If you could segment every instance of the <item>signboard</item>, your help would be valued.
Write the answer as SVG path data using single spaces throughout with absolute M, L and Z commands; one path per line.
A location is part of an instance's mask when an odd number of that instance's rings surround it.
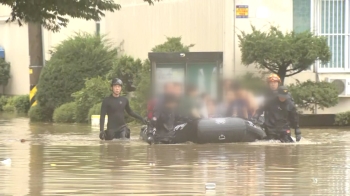
M 236 18 L 248 18 L 248 5 L 237 5 L 236 8 Z

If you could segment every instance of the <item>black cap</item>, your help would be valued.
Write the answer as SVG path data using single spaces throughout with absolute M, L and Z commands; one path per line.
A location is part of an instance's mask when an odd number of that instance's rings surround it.
M 118 78 L 114 78 L 113 80 L 112 78 L 111 85 L 111 86 L 116 85 L 118 85 L 122 86 L 123 84 L 122 80 L 121 80 Z
M 278 93 L 277 91 L 278 95 L 278 97 L 284 98 L 288 98 L 288 92 L 289 94 L 288 88 L 284 86 L 280 86 L 278 89 Z

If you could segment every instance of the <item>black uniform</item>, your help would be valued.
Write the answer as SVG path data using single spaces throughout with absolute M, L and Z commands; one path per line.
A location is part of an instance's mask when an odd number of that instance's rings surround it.
M 142 117 L 132 111 L 129 105 L 129 101 L 126 97 L 122 96 L 118 97 L 115 97 L 112 95 L 103 100 L 101 108 L 100 121 L 100 131 L 102 132 L 104 129 L 105 115 L 107 114 L 108 116 L 107 131 L 105 131 L 105 139 L 107 140 L 111 140 L 114 138 L 119 138 L 123 137 L 130 138 L 130 131 L 126 126 L 126 124 L 124 114 L 124 110 L 131 116 L 140 120 L 143 121 Z
M 278 96 L 277 96 L 269 101 L 257 111 L 255 118 L 257 119 L 264 111 L 264 117 L 265 119 L 264 126 L 268 139 L 278 139 L 284 142 L 292 142 L 290 137 L 291 133 L 290 128 L 294 128 L 297 139 L 298 142 L 301 136 L 300 135 L 298 114 L 294 103 L 289 97 L 288 92 L 284 86 L 279 88 Z M 278 98 L 281 94 L 287 99 L 282 103 Z M 285 91 L 284 94 L 280 91 Z

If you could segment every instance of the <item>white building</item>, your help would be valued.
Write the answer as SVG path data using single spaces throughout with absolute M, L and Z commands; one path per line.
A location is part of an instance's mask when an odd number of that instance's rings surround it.
M 276 26 L 285 31 L 294 30 L 298 32 L 308 30 L 320 35 L 326 36 L 333 55 L 330 64 L 323 66 L 317 65 L 309 70 L 293 76 L 286 79 L 286 83 L 293 83 L 296 78 L 302 81 L 309 79 L 315 80 L 318 76 L 319 80 L 332 79 L 346 79 L 350 82 L 350 63 L 349 59 L 350 49 L 349 30 L 350 18 L 350 0 L 215 0 L 164 0 L 151 6 L 141 0 L 115 0 L 122 5 L 122 10 L 112 13 L 107 13 L 105 18 L 101 22 L 101 34 L 105 33 L 118 45 L 124 40 L 123 49 L 126 54 L 145 59 L 153 46 L 162 43 L 166 40 L 166 36 L 170 37 L 181 36 L 185 44 L 196 44 L 190 51 L 194 52 L 211 51 L 222 51 L 224 55 L 224 73 L 226 77 L 243 74 L 247 71 L 255 71 L 254 66 L 246 67 L 241 63 L 237 35 L 243 30 L 249 32 L 251 24 L 262 30 L 267 30 L 271 24 Z M 8 32 L 0 37 L 0 45 L 6 49 L 6 59 L 12 63 L 12 80 L 7 89 L 9 94 L 19 94 L 28 93 L 29 87 L 28 64 L 28 50 L 27 29 L 16 24 L 0 24 L 0 32 Z M 75 31 L 80 30 L 91 32 L 95 32 L 95 23 L 78 20 L 72 20 L 68 27 L 59 33 L 51 33 L 46 31 L 44 35 L 46 51 L 53 46 Z M 348 97 L 341 95 L 340 103 L 336 106 L 317 113 L 336 113 L 350 110 L 350 84 L 346 86 L 349 93 Z M 244 7 L 243 12 L 236 12 L 236 6 Z M 5 12 L 0 8 L 0 16 Z M 242 17 L 247 10 L 247 17 Z

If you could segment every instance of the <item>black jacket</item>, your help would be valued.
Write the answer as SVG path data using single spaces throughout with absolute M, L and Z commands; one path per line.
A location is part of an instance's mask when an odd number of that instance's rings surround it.
M 264 123 L 266 127 L 270 128 L 279 129 L 284 128 L 289 129 L 290 127 L 295 129 L 300 127 L 299 126 L 299 120 L 297 111 L 294 103 L 292 100 L 288 99 L 286 101 L 282 102 L 276 97 L 277 98 L 272 99 L 264 105 L 261 109 L 264 113 L 265 122 Z

